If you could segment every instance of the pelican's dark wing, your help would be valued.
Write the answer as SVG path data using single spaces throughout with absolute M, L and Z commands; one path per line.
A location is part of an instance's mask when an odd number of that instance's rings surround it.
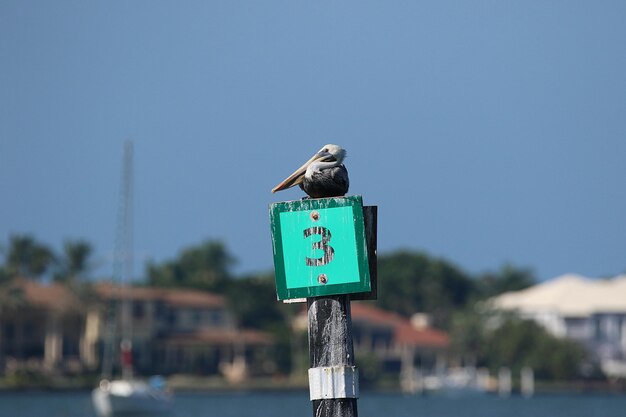
M 348 192 L 349 186 L 349 179 L 347 170 L 343 164 L 335 167 L 313 172 L 311 178 L 304 178 L 300 186 L 310 198 L 320 198 L 344 196 Z

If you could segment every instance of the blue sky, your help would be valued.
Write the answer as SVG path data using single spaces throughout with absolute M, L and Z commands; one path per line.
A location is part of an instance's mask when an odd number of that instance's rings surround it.
M 397 1 L 271 1 L 109 1 L 4 1 L 0 2 L 0 240 L 5 246 L 11 234 L 31 233 L 38 239 L 59 249 L 63 240 L 82 238 L 92 242 L 103 269 L 113 246 L 124 140 L 132 139 L 135 147 L 135 249 L 138 275 L 145 261 L 173 259 L 182 248 L 210 239 L 223 239 L 238 260 L 237 272 L 264 271 L 272 267 L 268 203 L 302 197 L 298 188 L 273 195 L 269 191 L 325 143 L 336 143 L 347 149 L 352 194 L 363 195 L 366 204 L 379 205 L 379 250 L 384 253 L 399 248 L 422 250 L 449 259 L 470 272 L 494 270 L 507 262 L 533 268 L 541 280 L 572 271 L 594 277 L 626 272 L 626 195 L 624 191 L 626 138 L 626 1 L 535 1 Z

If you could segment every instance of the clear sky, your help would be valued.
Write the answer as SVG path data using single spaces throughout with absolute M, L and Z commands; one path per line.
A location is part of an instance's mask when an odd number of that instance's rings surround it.
M 541 280 L 572 271 L 594 277 L 626 272 L 626 2 L 622 1 L 234 1 L 0 1 L 0 5 L 0 241 L 5 247 L 10 235 L 28 233 L 59 250 L 64 240 L 82 238 L 94 244 L 97 258 L 105 261 L 113 249 L 124 140 L 132 139 L 135 147 L 135 244 L 137 272 L 145 261 L 174 259 L 182 248 L 210 239 L 223 239 L 238 260 L 237 273 L 267 270 L 272 267 L 268 203 L 301 198 L 299 188 L 271 195 L 270 190 L 327 142 L 347 148 L 352 194 L 363 195 L 366 204 L 379 205 L 379 252 L 410 248 L 445 257 L 471 273 L 497 269 L 506 262 L 533 268 Z

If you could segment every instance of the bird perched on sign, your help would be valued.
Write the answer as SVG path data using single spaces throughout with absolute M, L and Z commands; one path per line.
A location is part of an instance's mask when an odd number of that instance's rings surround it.
M 311 198 L 315 198 L 338 197 L 343 196 L 348 192 L 349 184 L 348 172 L 343 163 L 346 156 L 346 151 L 338 145 L 327 144 L 303 165 L 278 185 L 272 189 L 273 193 L 278 191 L 287 189 L 297 185 Z

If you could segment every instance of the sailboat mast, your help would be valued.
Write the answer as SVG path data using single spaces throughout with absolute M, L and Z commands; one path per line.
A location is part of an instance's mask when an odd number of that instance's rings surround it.
M 126 141 L 124 145 L 123 163 L 117 214 L 112 277 L 113 289 L 117 289 L 117 294 L 113 294 L 112 303 L 110 307 L 103 359 L 102 373 L 104 378 L 113 378 L 114 360 L 117 351 L 121 355 L 122 378 L 127 379 L 132 379 L 132 361 L 127 360 L 132 356 L 131 348 L 132 344 L 132 301 L 129 296 L 129 286 L 133 273 L 133 145 L 131 141 Z M 121 330 L 121 343 L 116 347 L 117 337 L 117 325 L 119 319 Z M 120 303 L 117 307 L 114 302 L 116 298 Z
M 121 333 L 122 339 L 120 345 L 121 355 L 122 377 L 125 379 L 131 379 L 133 375 L 132 358 L 132 302 L 129 288 L 131 283 L 133 272 L 133 162 L 133 145 L 131 141 L 126 141 L 124 148 L 124 158 L 122 180 L 122 186 L 121 205 L 118 220 L 118 233 L 121 239 L 119 252 L 121 267 L 121 277 L 120 281 L 122 295 L 121 300 L 122 304 L 121 319 Z

